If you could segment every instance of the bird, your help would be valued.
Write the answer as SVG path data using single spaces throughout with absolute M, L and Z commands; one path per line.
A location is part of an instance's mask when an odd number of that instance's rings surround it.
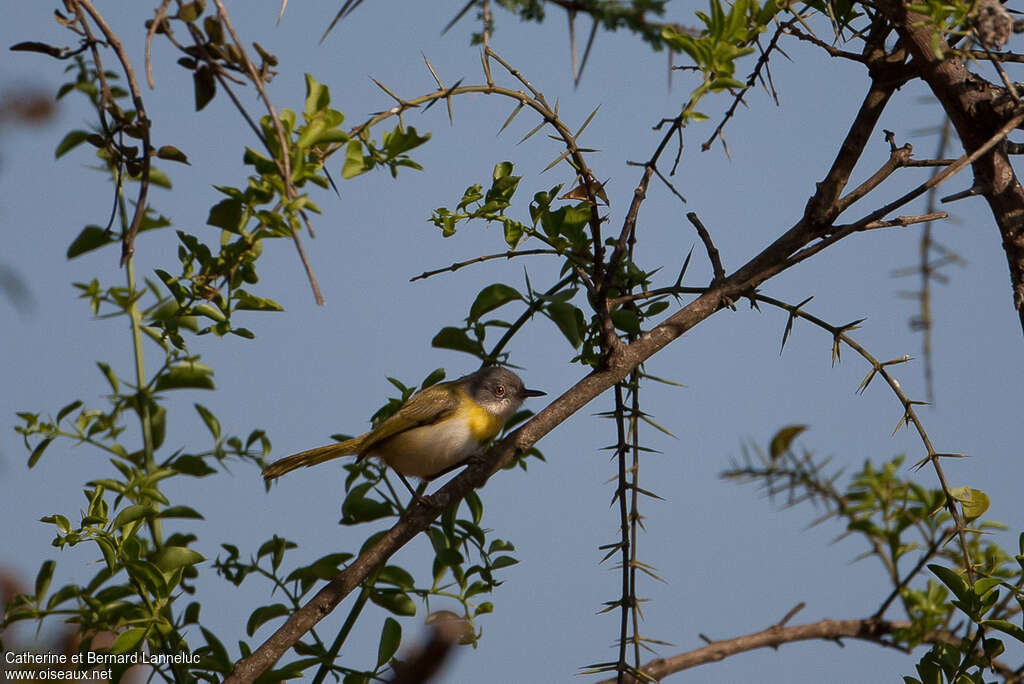
M 433 385 L 414 394 L 398 411 L 364 434 L 347 440 L 307 450 L 281 459 L 267 466 L 261 473 L 267 483 L 300 467 L 308 467 L 347 455 L 357 455 L 356 463 L 368 457 L 378 457 L 394 470 L 413 496 L 421 500 L 405 477 L 410 476 L 429 481 L 467 463 L 470 458 L 481 453 L 485 445 L 499 433 L 507 420 L 515 413 L 527 398 L 544 396 L 545 392 L 525 388 L 523 381 L 513 371 L 497 366 L 484 366 L 479 370 L 454 380 Z

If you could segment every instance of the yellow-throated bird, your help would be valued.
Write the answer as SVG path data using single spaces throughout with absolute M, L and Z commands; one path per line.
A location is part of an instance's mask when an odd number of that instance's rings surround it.
M 499 433 L 504 424 L 528 397 L 543 396 L 544 392 L 524 388 L 522 380 L 514 373 L 504 368 L 489 366 L 455 380 L 437 384 L 417 392 L 394 414 L 363 435 L 341 442 L 312 449 L 278 460 L 263 470 L 264 478 L 269 481 L 302 466 L 312 466 L 341 456 L 358 454 L 357 462 L 367 457 L 377 457 L 394 469 L 411 492 L 415 493 L 404 476 L 414 476 L 427 480 L 440 476 L 464 463 Z

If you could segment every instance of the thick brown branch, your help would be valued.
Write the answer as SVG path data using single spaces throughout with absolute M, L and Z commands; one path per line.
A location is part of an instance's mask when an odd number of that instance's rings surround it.
M 896 82 L 873 80 L 870 88 L 844 140 L 842 147 L 825 179 L 818 184 L 817 193 L 809 200 L 805 209 L 804 218 L 807 223 L 825 226 L 834 221 L 841 211 L 838 201 L 877 123 L 882 112 L 896 88 Z
M 1003 88 L 969 72 L 962 58 L 954 55 L 943 59 L 936 55 L 936 42 L 940 55 L 949 52 L 948 45 L 942 36 L 934 37 L 934 31 L 926 17 L 909 10 L 903 2 L 895 0 L 880 0 L 878 7 L 895 27 L 919 71 L 949 116 L 966 150 L 971 151 L 978 149 L 1006 122 L 1019 113 L 1021 107 Z M 1014 306 L 1024 330 L 1024 189 L 1018 181 L 1004 149 L 997 148 L 973 161 L 976 187 L 986 188 L 985 195 L 1000 233 L 1010 272 Z

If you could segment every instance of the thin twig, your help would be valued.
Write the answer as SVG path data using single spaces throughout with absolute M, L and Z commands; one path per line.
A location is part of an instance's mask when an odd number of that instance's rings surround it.
M 861 54 L 841 50 L 818 38 L 797 28 L 790 26 L 786 31 L 800 40 L 811 43 L 824 50 L 831 56 L 858 62 L 868 65 L 868 58 Z
M 155 15 L 147 32 L 145 44 L 145 70 L 148 84 L 151 90 L 155 88 L 155 83 L 152 72 L 152 62 L 151 55 L 152 41 L 155 34 L 165 19 L 165 10 L 172 0 L 163 0 L 160 5 L 156 10 Z
M 940 184 L 988 152 L 1020 124 L 1024 121 L 1024 113 L 1015 116 L 1005 124 L 982 145 L 969 154 L 964 155 L 925 182 L 897 199 L 870 213 L 856 222 L 848 225 L 823 238 L 819 241 L 796 252 L 787 261 L 787 266 L 800 262 L 819 252 L 823 249 L 853 232 L 859 231 L 866 225 L 883 217 L 887 214 L 917 198 L 931 188 Z
M 79 6 L 85 9 L 104 35 L 108 43 L 118 57 L 127 80 L 136 112 L 136 118 L 143 145 L 140 178 L 140 187 L 136 203 L 135 212 L 122 240 L 121 266 L 123 267 L 134 252 L 134 241 L 146 211 L 150 177 L 151 159 L 153 152 L 150 136 L 150 121 L 146 112 L 134 70 L 119 38 L 108 25 L 89 0 L 72 0 Z
M 218 16 L 228 30 L 240 54 L 251 81 L 256 88 L 272 120 L 279 145 L 279 154 L 271 155 L 281 177 L 287 199 L 294 200 L 297 196 L 297 192 L 292 182 L 288 145 L 283 126 L 274 107 L 267 94 L 263 80 L 248 57 L 243 44 L 236 33 L 225 8 L 221 0 L 214 0 L 218 10 Z M 299 234 L 294 227 L 289 226 L 295 246 L 306 273 L 317 304 L 324 305 L 324 299 L 311 265 L 304 251 Z M 309 227 L 308 219 L 302 214 L 303 219 Z
M 712 145 L 715 139 L 722 136 L 724 127 L 733 116 L 744 95 L 753 87 L 760 75 L 762 69 L 768 65 L 771 53 L 777 46 L 778 40 L 787 28 L 791 28 L 796 20 L 792 19 L 788 22 L 779 25 L 773 35 L 767 49 L 763 50 L 752 72 L 748 77 L 745 85 L 739 92 L 734 95 L 731 105 L 713 132 L 701 146 L 702 151 L 707 151 Z M 776 105 L 778 101 L 776 96 Z
M 410 278 L 410 282 L 428 278 L 432 276 L 447 272 L 453 272 L 470 265 L 494 259 L 504 258 L 509 259 L 520 256 L 545 254 L 556 255 L 563 254 L 559 250 L 544 248 L 534 248 L 536 249 L 518 250 L 510 250 L 505 252 L 479 256 L 462 262 L 456 262 L 446 267 L 424 272 L 419 275 Z
M 721 261 L 720 254 L 713 242 L 709 232 L 700 220 L 695 212 L 689 212 L 686 216 L 689 221 L 694 225 L 701 240 L 705 247 L 713 267 L 713 271 L 714 275 L 713 282 L 717 282 L 725 279 L 726 275 L 724 268 Z
M 929 222 L 948 218 L 948 213 L 944 211 L 939 211 L 915 216 L 899 216 L 895 219 L 891 220 L 881 220 L 873 221 L 858 228 L 859 231 L 871 230 L 880 228 L 897 227 L 905 227 L 910 225 Z M 836 230 L 844 230 L 847 226 L 836 226 Z

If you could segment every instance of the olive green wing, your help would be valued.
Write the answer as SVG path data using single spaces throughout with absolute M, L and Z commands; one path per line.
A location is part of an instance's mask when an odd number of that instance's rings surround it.
M 366 435 L 360 449 L 361 454 L 365 454 L 375 445 L 397 434 L 419 426 L 432 424 L 446 418 L 456 411 L 459 405 L 459 396 L 455 382 L 448 382 L 435 385 L 420 391 L 412 397 L 394 414 L 385 420 Z

